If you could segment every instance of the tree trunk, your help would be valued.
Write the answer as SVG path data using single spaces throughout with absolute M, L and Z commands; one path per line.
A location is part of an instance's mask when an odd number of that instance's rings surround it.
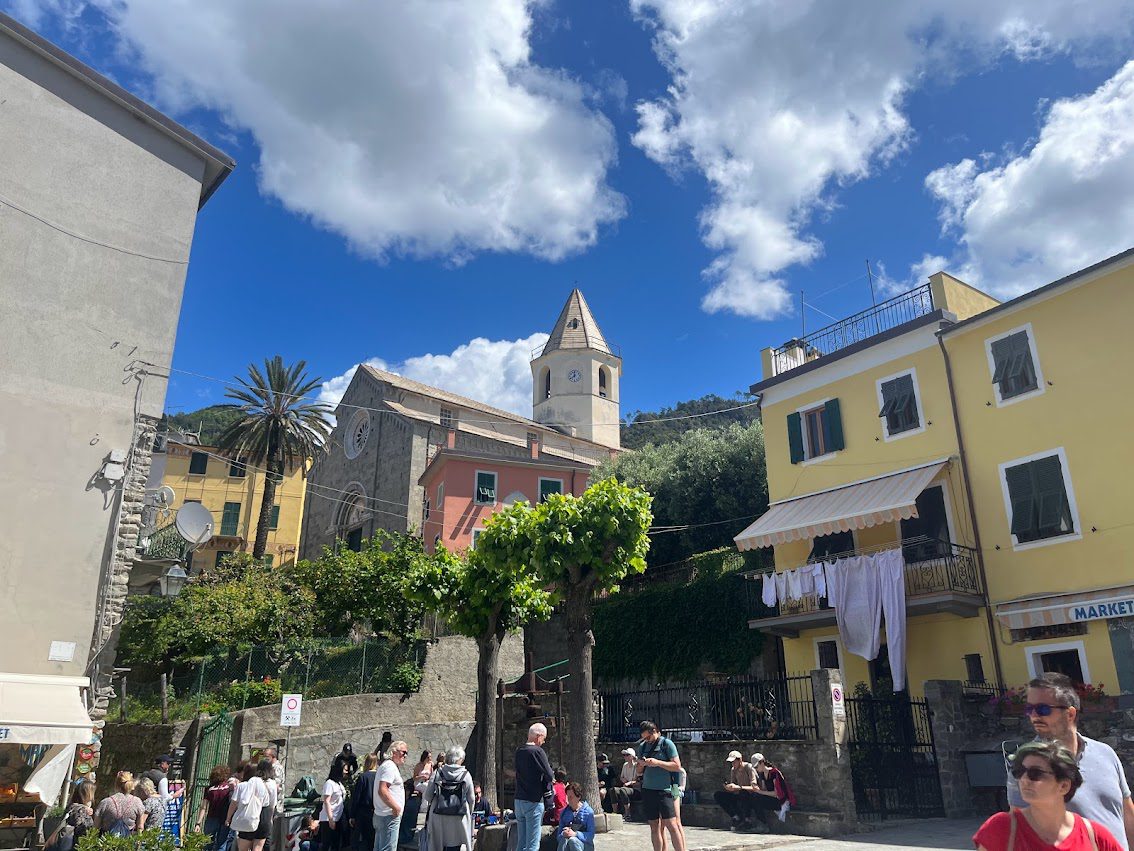
M 477 772 L 480 778 L 484 797 L 498 806 L 497 783 L 497 749 L 499 745 L 497 738 L 497 685 L 499 678 L 499 656 L 503 632 L 494 631 L 487 637 L 478 637 L 477 644 L 479 653 L 477 671 L 477 694 L 475 714 L 474 749 L 478 763 Z
M 274 439 L 269 447 L 264 485 L 252 556 L 257 561 L 262 560 L 266 550 L 271 514 L 278 485 L 282 479 L 284 466 L 277 443 Z
M 567 587 L 564 609 L 566 624 L 569 678 L 566 682 L 567 692 L 564 700 L 568 722 L 556 734 L 566 736 L 566 770 L 571 779 L 581 784 L 585 798 L 598 813 L 601 804 L 597 774 L 594 732 L 594 710 L 592 694 L 592 662 L 594 638 L 591 626 L 592 583 L 581 583 Z

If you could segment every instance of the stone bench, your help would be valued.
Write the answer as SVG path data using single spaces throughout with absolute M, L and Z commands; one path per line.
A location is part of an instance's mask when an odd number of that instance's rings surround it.
M 828 837 L 859 832 L 863 829 L 856 821 L 849 821 L 840 814 L 831 812 L 793 809 L 788 814 L 786 822 L 780 822 L 773 812 L 766 815 L 765 821 L 775 834 L 789 834 L 819 837 Z M 690 826 L 729 830 L 731 826 L 730 819 L 723 809 L 714 803 L 687 804 L 683 802 L 681 806 L 681 815 L 683 824 Z
M 476 851 L 507 851 L 506 845 L 507 825 L 503 824 L 481 826 L 475 836 Z M 596 814 L 596 834 L 606 833 L 617 830 L 622 827 L 623 821 L 620 815 L 600 812 Z M 540 851 L 556 851 L 557 845 L 555 837 L 555 827 L 544 825 L 541 829 Z

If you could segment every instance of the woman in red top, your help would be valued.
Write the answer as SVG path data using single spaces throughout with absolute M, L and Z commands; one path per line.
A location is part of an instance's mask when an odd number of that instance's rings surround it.
M 203 795 L 203 805 L 199 811 L 196 829 L 203 832 L 210 837 L 209 851 L 220 851 L 225 846 L 230 829 L 224 824 L 233 789 L 232 785 L 229 781 L 231 770 L 227 765 L 218 765 L 210 772 L 208 786 Z
M 1019 781 L 1021 794 L 1029 807 L 1005 813 L 998 813 L 987 820 L 972 838 L 979 851 L 1045 851 L 1052 848 L 1061 851 L 1122 851 L 1122 847 L 1104 827 L 1067 811 L 1066 805 L 1082 782 L 1082 776 L 1074 756 L 1058 742 L 1041 743 L 1033 742 L 1021 746 L 1012 757 L 1010 771 Z

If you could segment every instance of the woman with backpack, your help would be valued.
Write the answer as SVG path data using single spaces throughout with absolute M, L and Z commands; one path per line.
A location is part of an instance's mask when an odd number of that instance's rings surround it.
M 135 784 L 132 773 L 128 771 L 119 771 L 116 776 L 114 786 L 116 791 L 110 796 L 101 800 L 94 813 L 93 823 L 100 833 L 118 837 L 124 837 L 136 832 L 144 814 L 142 801 L 132 794 Z
M 474 785 L 470 775 L 463 765 L 465 754 L 463 747 L 453 746 L 445 753 L 445 765 L 433 773 L 422 797 L 422 804 L 427 813 L 426 820 L 427 851 L 443 851 L 447 847 L 465 846 L 466 851 L 473 851 L 473 821 L 472 812 L 475 801 Z
M 262 851 L 270 830 L 271 818 L 264 819 L 264 809 L 274 805 L 274 801 L 258 767 L 251 762 L 245 762 L 241 767 L 241 781 L 234 792 L 229 805 L 227 824 L 236 831 L 239 851 Z M 271 765 L 269 760 L 264 760 L 268 765 L 270 770 Z

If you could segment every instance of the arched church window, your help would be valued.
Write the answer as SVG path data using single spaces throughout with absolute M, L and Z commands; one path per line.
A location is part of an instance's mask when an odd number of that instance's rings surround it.
M 598 380 L 599 384 L 599 396 L 606 399 L 608 395 L 608 370 L 604 367 L 600 367 L 599 370 Z
M 545 368 L 544 371 L 544 377 L 543 381 L 544 387 L 544 398 L 551 398 L 551 374 L 549 369 Z

